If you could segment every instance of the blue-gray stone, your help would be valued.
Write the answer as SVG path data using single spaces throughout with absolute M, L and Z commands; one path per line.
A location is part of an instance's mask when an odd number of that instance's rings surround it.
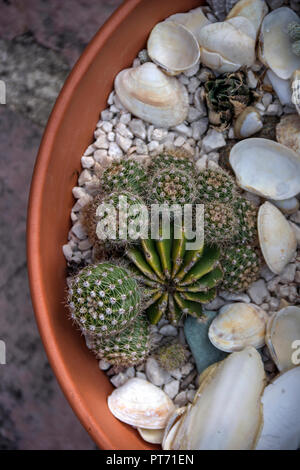
M 208 331 L 211 324 L 217 313 L 217 312 L 208 311 L 204 313 L 207 319 L 204 323 L 203 318 L 199 319 L 189 316 L 186 319 L 184 325 L 184 331 L 186 339 L 195 361 L 198 373 L 200 373 L 212 364 L 224 359 L 228 355 L 226 353 L 214 347 L 214 346 L 210 341 L 208 335 Z

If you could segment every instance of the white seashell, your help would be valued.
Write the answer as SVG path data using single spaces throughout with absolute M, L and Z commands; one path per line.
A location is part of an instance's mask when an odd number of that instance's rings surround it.
M 270 318 L 267 326 L 266 343 L 270 352 L 271 356 L 280 372 L 285 371 L 300 364 L 300 351 L 297 358 L 297 352 L 294 350 L 298 347 L 300 350 L 300 308 L 295 306 L 290 306 L 285 308 L 284 308 L 277 312 Z
M 297 243 L 295 235 L 289 223 L 282 213 L 274 205 L 267 201 L 259 208 L 258 217 L 258 231 L 260 247 L 265 260 L 270 270 L 276 274 L 280 274 L 286 265 L 293 257 L 296 251 Z
M 276 138 L 278 142 L 290 148 L 299 154 L 300 154 L 300 118 L 298 114 L 290 114 L 288 115 L 284 115 L 279 122 L 276 127 Z
M 289 79 L 295 70 L 300 68 L 300 57 L 294 54 L 292 50 L 292 42 L 289 37 L 287 28 L 289 23 L 296 22 L 300 23 L 300 19 L 296 13 L 291 9 L 286 7 L 282 7 L 274 10 L 265 17 L 262 23 L 259 42 L 259 59 L 266 65 L 279 77 L 283 79 Z
M 172 440 L 173 440 L 173 436 L 175 436 L 177 429 L 180 423 L 180 418 L 185 412 L 191 408 L 192 407 L 189 403 L 186 407 L 177 408 L 173 414 L 169 419 L 164 431 L 164 436 L 162 442 L 162 448 L 165 450 L 171 450 Z
M 183 122 L 187 116 L 189 107 L 188 94 L 185 87 L 174 77 L 170 77 L 165 74 L 153 63 L 149 62 L 137 67 L 123 70 L 118 74 L 115 80 L 115 89 L 118 97 L 124 107 L 134 115 L 157 126 L 164 127 L 173 127 Z
M 222 307 L 218 315 L 213 321 L 209 330 L 209 339 L 215 347 L 223 351 L 228 352 L 239 351 L 250 345 L 256 348 L 261 348 L 265 343 L 265 338 L 266 324 L 268 317 L 264 310 L 254 304 L 250 304 L 237 302 L 237 303 L 228 304 Z
M 247 347 L 242 351 L 233 353 L 221 362 L 216 364 L 203 374 L 199 389 L 196 394 L 193 404 L 189 406 L 179 420 L 175 424 L 176 428 L 172 427 L 169 432 L 173 434 L 170 440 L 168 434 L 164 439 L 164 449 L 177 450 L 245 450 L 253 448 L 260 429 L 262 417 L 260 400 L 265 382 L 265 375 L 262 361 L 259 353 L 253 347 Z
M 161 444 L 162 442 L 163 437 L 164 433 L 164 429 L 154 429 L 136 428 L 143 439 L 145 441 L 152 444 Z
M 113 415 L 120 420 L 128 424 L 138 427 L 148 429 L 163 429 L 166 425 L 169 417 L 173 412 L 175 407 L 171 399 L 159 388 L 150 383 L 145 380 L 137 378 L 131 378 L 124 385 L 114 390 L 108 398 L 108 406 Z
M 274 205 L 284 213 L 287 214 L 292 214 L 296 212 L 299 208 L 300 204 L 298 199 L 295 197 L 291 197 L 293 198 L 278 201 L 270 200 Z
M 230 19 L 236 17 L 244 17 L 248 19 L 253 25 L 257 34 L 261 25 L 262 21 L 264 17 L 268 11 L 268 7 L 264 0 L 240 0 L 231 10 L 228 15 L 226 19 Z
M 299 399 L 300 395 L 300 367 L 296 367 L 276 377 L 274 381 L 266 387 L 262 398 L 263 406 L 263 426 L 261 434 L 256 447 L 257 450 L 297 450 L 300 445 L 300 403 Z
M 245 18 L 237 17 L 224 22 L 213 23 L 202 27 L 199 33 L 199 42 L 201 46 L 201 62 L 219 73 L 236 71 L 243 66 L 251 66 L 255 60 L 255 44 L 256 32 L 251 22 Z
M 291 97 L 292 99 L 292 94 L 289 80 L 286 80 L 279 78 L 270 68 L 267 72 L 266 76 L 267 76 L 282 105 L 290 105 L 292 104 Z
M 234 128 L 235 136 L 240 139 L 243 139 L 249 137 L 262 129 L 263 125 L 262 119 L 259 113 L 256 108 L 252 107 L 248 107 L 238 116 L 235 122 Z
M 177 75 L 194 66 L 200 61 L 200 49 L 197 41 L 193 33 L 188 30 L 185 26 L 171 21 L 164 21 L 156 25 L 151 32 L 147 44 L 148 53 L 153 62 L 160 66 L 162 68 L 170 75 Z
M 198 7 L 186 13 L 178 13 L 170 16 L 164 21 L 171 21 L 182 25 L 186 27 L 189 31 L 193 33 L 198 41 L 198 34 L 202 27 L 206 25 L 211 23 L 204 14 L 202 10 L 202 7 Z
M 300 192 L 300 157 L 297 153 L 285 146 L 268 139 L 258 138 L 251 138 L 239 142 L 232 148 L 229 159 L 236 176 L 238 185 L 248 191 L 269 199 L 279 200 L 288 199 L 294 196 Z

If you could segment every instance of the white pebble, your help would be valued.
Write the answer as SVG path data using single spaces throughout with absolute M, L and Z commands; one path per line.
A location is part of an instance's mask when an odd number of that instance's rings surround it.
M 178 380 L 173 380 L 171 381 L 165 385 L 164 386 L 164 392 L 172 399 L 178 394 L 180 383 Z
M 114 114 L 110 111 L 106 109 L 107 110 L 102 111 L 101 114 L 101 119 L 104 121 L 110 121 L 112 119 L 113 115 Z
M 116 141 L 119 146 L 125 153 L 128 152 L 128 151 L 132 144 L 132 140 L 129 138 L 123 137 L 122 135 L 118 134 L 117 133 Z
M 62 250 L 63 248 L 63 253 L 65 257 L 68 260 L 66 261 L 71 261 L 73 253 L 71 246 L 69 244 L 65 244 L 64 246 L 63 244 Z
M 86 156 L 92 155 L 95 149 L 93 144 L 91 145 L 89 145 L 85 151 L 84 154 Z
M 94 161 L 93 157 L 83 156 L 81 159 L 81 163 L 83 168 L 87 168 L 88 169 L 93 167 L 95 162 Z
M 105 134 L 101 135 L 100 135 L 94 143 L 95 147 L 102 149 L 108 149 L 109 144 L 107 138 Z
M 131 120 L 131 114 L 127 112 L 122 112 L 120 118 L 120 123 L 123 123 L 127 125 Z
M 187 77 L 192 77 L 197 74 L 199 70 L 199 65 L 200 65 L 198 62 L 197 64 L 191 67 L 183 73 Z
M 102 358 L 99 362 L 99 366 L 100 370 L 108 370 L 111 366 L 111 364 L 103 359 Z
M 74 188 L 73 186 L 72 193 L 75 199 L 79 199 L 84 196 L 86 195 L 86 191 L 83 188 L 76 186 Z
M 129 127 L 133 134 L 137 137 L 144 140 L 146 137 L 146 129 L 144 124 L 142 120 L 136 119 L 131 119 L 133 120 L 129 123 Z
M 159 142 L 166 138 L 168 134 L 168 131 L 165 129 L 159 128 L 155 128 L 157 129 L 154 129 L 151 136 L 153 140 L 159 141 Z
M 182 123 L 173 128 L 173 130 L 186 137 L 192 137 L 192 132 L 191 128 L 186 125 L 187 124 Z
M 109 148 L 108 153 L 110 157 L 115 158 L 119 158 L 123 156 L 123 153 L 121 149 L 116 142 L 111 142 L 109 146 Z
M 78 179 L 78 182 L 80 186 L 82 186 L 90 181 L 91 181 L 92 177 L 90 172 L 88 172 L 90 171 L 86 169 L 82 171 Z
M 222 147 L 226 145 L 226 142 L 222 133 L 218 132 L 214 129 L 210 129 L 207 133 L 202 142 L 202 148 L 205 153 L 208 153 L 214 150 Z
M 87 236 L 86 232 L 84 228 L 80 222 L 77 222 L 73 225 L 72 230 L 72 231 L 79 240 L 83 240 L 83 239 L 87 238 Z
M 117 388 L 125 384 L 128 379 L 128 378 L 124 373 L 120 373 L 110 378 L 111 383 Z
M 159 329 L 160 334 L 161 334 L 165 336 L 177 336 L 177 328 L 175 326 L 168 324 Z

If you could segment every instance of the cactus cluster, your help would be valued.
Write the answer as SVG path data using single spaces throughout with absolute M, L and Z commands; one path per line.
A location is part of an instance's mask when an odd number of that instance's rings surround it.
M 116 190 L 126 190 L 138 195 L 143 195 L 145 191 L 145 183 L 147 179 L 147 173 L 145 169 L 142 164 L 132 160 L 125 160 L 120 163 L 116 162 L 114 163 L 104 171 L 102 176 L 100 180 L 101 189 L 108 194 Z
M 237 197 L 233 203 L 234 209 L 239 221 L 238 233 L 235 238 L 236 242 L 239 242 L 244 245 L 247 244 L 254 244 L 257 240 L 258 236 L 257 231 L 257 214 L 258 210 L 250 201 L 242 197 Z
M 148 202 L 154 204 L 186 204 L 194 202 L 196 195 L 196 185 L 193 176 L 186 171 L 173 167 L 163 170 L 159 170 L 155 173 L 153 175 L 151 183 L 151 188 L 149 188 L 148 197 Z
M 232 204 L 228 204 L 216 202 L 205 204 L 204 213 L 204 236 L 207 243 L 226 244 L 232 241 L 238 234 L 239 221 Z
M 250 285 L 259 278 L 259 273 L 261 264 L 261 260 L 257 250 L 248 246 L 243 246 L 239 247 L 233 246 L 226 250 L 221 261 L 224 273 L 224 277 L 222 283 L 222 288 L 228 291 L 237 292 L 247 290 Z
M 234 181 L 232 177 L 226 172 L 222 170 L 205 169 L 199 173 L 197 180 L 197 202 L 205 204 L 205 203 L 219 201 L 225 203 L 231 202 L 234 198 L 236 193 L 236 186 Z
M 193 173 L 195 170 L 194 161 L 193 163 L 192 155 L 188 152 L 184 150 L 180 149 L 171 149 L 167 151 L 152 158 L 151 164 L 150 165 L 149 170 L 154 173 L 160 170 L 168 169 L 171 167 L 175 167 L 181 170 L 191 172 Z
M 181 367 L 185 364 L 188 356 L 188 352 L 185 346 L 178 342 L 170 342 L 172 343 L 166 344 L 159 348 L 156 352 L 155 357 L 159 363 L 160 366 L 167 371 L 171 371 Z
M 288 33 L 293 43 L 292 45 L 292 49 L 295 55 L 300 56 L 300 23 L 294 22 L 293 22 L 288 25 Z

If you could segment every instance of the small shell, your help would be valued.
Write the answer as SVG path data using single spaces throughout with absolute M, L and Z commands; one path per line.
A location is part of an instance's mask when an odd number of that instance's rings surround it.
M 192 32 L 198 41 L 198 36 L 199 32 L 204 25 L 210 24 L 210 21 L 207 19 L 202 10 L 202 7 L 198 7 L 186 13 L 178 13 L 170 16 L 164 21 L 171 21 L 184 26 L 191 32 Z
M 295 306 L 290 306 L 280 310 L 280 311 L 274 314 L 269 320 L 267 327 L 266 342 L 271 355 L 279 371 L 285 371 L 300 364 L 296 357 L 297 355 L 295 349 L 300 347 L 300 308 Z
M 273 89 L 276 93 L 276 94 L 282 105 L 292 105 L 292 94 L 289 80 L 285 80 L 280 78 L 270 69 L 269 69 L 266 74 L 271 84 Z
M 170 75 L 177 75 L 194 66 L 199 62 L 200 56 L 200 49 L 197 41 L 193 33 L 188 30 L 185 26 L 171 21 L 165 21 L 157 24 L 153 29 L 149 37 L 147 45 L 148 54 L 155 63 L 166 71 Z
M 255 60 L 255 45 L 256 35 L 255 30 L 251 22 L 245 18 L 237 17 L 224 22 L 218 23 L 214 23 L 204 26 L 199 33 L 199 42 L 201 46 L 201 62 L 205 65 L 220 73 L 237 71 L 241 66 L 251 66 Z
M 263 427 L 255 450 L 297 450 L 300 445 L 300 407 L 299 403 L 300 391 L 300 367 L 296 367 L 278 376 L 265 388 L 262 399 L 263 405 Z
M 287 214 L 292 214 L 296 212 L 299 208 L 300 204 L 298 199 L 295 197 L 292 198 L 278 201 L 270 200 L 274 205 L 284 213 Z
M 268 13 L 268 8 L 264 0 L 240 0 L 232 9 L 228 15 L 226 19 L 230 19 L 236 17 L 244 17 L 248 19 L 253 25 L 257 34 L 261 25 L 264 16 Z
M 214 346 L 223 351 L 228 352 L 239 351 L 248 346 L 252 346 L 256 348 L 261 348 L 265 343 L 265 335 L 267 316 L 264 310 L 253 304 L 239 303 L 234 303 L 223 306 L 218 315 L 213 321 L 209 330 L 209 338 Z
M 260 131 L 263 127 L 263 124 L 260 113 L 253 107 L 248 107 L 240 114 L 236 120 L 234 127 L 235 136 L 240 139 L 246 138 Z
M 164 431 L 164 429 L 154 429 L 136 428 L 143 439 L 145 441 L 152 444 L 161 444 L 163 439 Z
M 267 201 L 259 208 L 258 217 L 258 231 L 260 246 L 265 260 L 270 270 L 279 275 L 290 260 L 292 259 L 295 254 L 297 243 L 295 235 L 289 223 L 282 213 L 274 205 Z
M 296 13 L 291 9 L 286 7 L 282 7 L 274 10 L 265 17 L 262 23 L 259 42 L 259 59 L 266 65 L 279 77 L 283 79 L 289 79 L 295 70 L 300 68 L 300 57 L 294 54 L 292 50 L 292 42 L 289 37 L 287 28 L 289 23 L 296 22 L 300 23 L 300 19 Z
M 161 389 L 142 379 L 136 378 L 131 378 L 124 385 L 114 390 L 108 398 L 108 406 L 113 415 L 120 420 L 128 424 L 138 427 L 148 429 L 163 429 L 166 425 L 169 417 L 173 412 L 175 407 L 172 401 Z
M 157 126 L 166 127 L 173 127 L 183 122 L 187 116 L 189 107 L 188 94 L 185 87 L 174 77 L 170 77 L 165 74 L 153 63 L 148 62 L 138 67 L 123 70 L 118 74 L 115 80 L 115 90 L 123 106 L 134 115 Z
M 268 139 L 256 138 L 251 138 L 239 142 L 232 148 L 229 159 L 236 176 L 238 185 L 248 191 L 269 199 L 279 200 L 288 199 L 294 196 L 300 192 L 300 156 L 292 150 L 287 147 Z
M 279 122 L 276 127 L 276 137 L 278 142 L 290 148 L 296 152 L 300 153 L 300 118 L 298 114 L 290 114 L 288 115 L 284 115 Z

